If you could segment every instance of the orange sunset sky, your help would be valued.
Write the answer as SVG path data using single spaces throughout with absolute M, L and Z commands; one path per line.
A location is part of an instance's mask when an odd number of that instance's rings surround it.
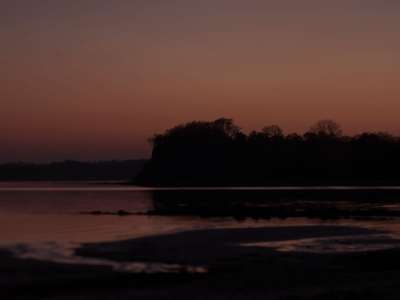
M 1 0 L 0 8 L 0 163 L 15 161 L 48 162 L 70 159 L 87 161 L 117 159 L 150 158 L 151 149 L 146 140 L 156 132 L 161 133 L 173 126 L 195 120 L 212 121 L 220 117 L 233 118 L 245 134 L 271 124 L 278 124 L 286 134 L 294 132 L 304 134 L 310 126 L 322 119 L 333 119 L 341 124 L 346 136 L 364 132 L 385 131 L 400 137 L 400 1 L 396 0 L 185 0 L 68 0 Z

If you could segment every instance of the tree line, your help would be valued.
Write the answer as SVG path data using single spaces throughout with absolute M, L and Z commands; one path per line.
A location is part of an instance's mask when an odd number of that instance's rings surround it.
M 84 162 L 72 160 L 65 160 L 67 161 L 40 164 L 20 162 L 14 163 L 7 163 L 0 165 L 0 181 L 82 181 L 105 180 L 114 180 L 129 181 L 139 173 L 146 161 L 144 160 L 126 160 L 120 161 L 116 160 L 106 161 Z
M 389 141 L 393 143 L 400 143 L 400 137 L 395 137 L 385 132 L 356 134 L 352 137 L 342 135 L 343 131 L 340 124 L 330 119 L 322 120 L 309 127 L 309 130 L 302 136 L 296 133 L 291 133 L 285 136 L 282 129 L 277 125 L 264 126 L 261 131 L 253 130 L 247 135 L 240 131 L 242 128 L 234 123 L 233 119 L 220 118 L 212 122 L 196 121 L 190 122 L 186 124 L 181 124 L 165 131 L 163 134 L 155 134 L 148 139 L 148 143 L 154 148 L 167 145 L 197 143 L 219 143 L 230 142 L 254 144 L 264 144 L 270 142 L 297 141 L 316 140 L 342 141 L 359 140 L 357 139 L 376 141 Z
M 264 126 L 261 131 L 253 131 L 248 134 L 243 133 L 240 126 L 234 123 L 233 119 L 220 118 L 212 122 L 195 121 L 179 125 L 167 130 L 162 134 L 155 134 L 147 140 L 153 148 L 152 157 L 135 179 L 135 183 L 154 185 L 174 185 L 180 183 L 208 184 L 213 183 L 218 185 L 247 184 L 261 185 L 276 182 L 300 181 L 353 180 L 395 180 L 400 179 L 398 170 L 400 166 L 400 138 L 385 132 L 372 133 L 366 132 L 352 136 L 345 136 L 340 124 L 332 120 L 322 120 L 311 126 L 305 134 L 292 133 L 285 135 L 278 125 Z

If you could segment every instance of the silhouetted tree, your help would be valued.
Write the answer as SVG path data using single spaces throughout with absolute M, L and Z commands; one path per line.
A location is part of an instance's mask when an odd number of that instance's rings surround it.
M 318 134 L 317 134 L 313 132 L 308 131 L 308 133 L 307 131 L 304 135 L 303 133 L 303 139 L 307 141 L 317 140 L 316 139 L 318 138 Z
M 319 121 L 314 125 L 309 128 L 310 132 L 316 134 L 321 141 L 323 145 L 325 154 L 325 163 L 327 164 L 330 156 L 331 156 L 332 143 L 338 139 L 342 134 L 343 130 L 339 128 L 342 126 L 333 120 L 327 119 Z
M 262 128 L 262 132 L 269 138 L 273 141 L 283 140 L 284 134 L 283 136 L 283 131 L 279 126 L 275 125 L 270 125 L 272 126 L 266 126 Z
M 233 119 L 229 118 L 230 119 L 223 118 L 219 118 L 221 119 L 218 119 L 213 122 L 213 126 L 214 126 L 221 131 L 223 131 L 229 137 L 235 137 L 237 134 L 242 128 L 235 124 L 234 123 Z
M 286 140 L 291 141 L 295 141 L 299 142 L 303 140 L 303 138 L 299 135 L 296 133 L 290 133 L 292 134 L 288 134 L 285 138 Z
M 321 138 L 333 140 L 341 136 L 343 131 L 344 130 L 340 129 L 341 125 L 333 120 L 327 119 L 326 120 L 322 120 L 317 122 L 314 126 L 310 126 L 309 131 L 316 134 Z
M 173 145 L 173 146 L 195 144 L 204 143 L 202 144 L 224 143 L 234 139 L 240 132 L 241 127 L 235 124 L 234 123 L 233 119 L 221 118 L 212 122 L 196 121 L 190 122 L 185 124 L 181 124 L 165 131 L 164 134 L 155 134 L 147 140 L 154 149 L 162 146 Z
M 258 132 L 254 130 L 252 131 L 251 131 L 247 138 L 247 141 L 252 145 L 258 145 L 265 144 L 265 143 L 268 138 L 269 137 L 262 132 Z
M 163 136 L 164 135 L 155 133 L 153 136 L 147 139 L 148 143 L 154 148 L 161 146 L 163 142 Z
M 246 138 L 247 138 L 246 134 L 243 133 L 239 131 L 235 134 L 234 139 L 236 143 L 245 144 L 246 142 Z

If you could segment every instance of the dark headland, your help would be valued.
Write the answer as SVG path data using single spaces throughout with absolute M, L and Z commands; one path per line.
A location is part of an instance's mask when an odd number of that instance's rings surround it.
M 144 186 L 175 186 L 179 187 L 226 186 L 395 186 L 400 184 L 400 139 L 386 132 L 370 133 L 366 132 L 352 136 L 344 136 L 339 124 L 331 120 L 323 120 L 310 127 L 309 131 L 301 136 L 295 133 L 284 135 L 282 129 L 276 125 L 266 126 L 259 132 L 253 131 L 249 134 L 244 134 L 239 126 L 230 119 L 221 118 L 212 122 L 196 121 L 179 125 L 167 130 L 162 134 L 156 134 L 147 140 L 153 147 L 152 157 L 131 183 Z

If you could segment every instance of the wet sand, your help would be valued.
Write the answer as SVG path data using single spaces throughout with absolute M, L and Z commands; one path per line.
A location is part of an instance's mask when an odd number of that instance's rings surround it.
M 78 255 L 125 261 L 145 261 L 186 264 L 215 268 L 234 262 L 248 264 L 246 257 L 258 256 L 262 254 L 266 255 L 276 252 L 274 248 L 262 247 L 245 247 L 241 244 L 296 240 L 313 238 L 340 237 L 348 236 L 369 235 L 377 232 L 364 228 L 341 226 L 290 226 L 284 227 L 238 228 L 195 230 L 163 235 L 151 236 L 116 242 L 85 244 L 75 252 Z
M 291 227 L 273 227 L 199 230 L 147 237 L 116 242 L 87 244 L 77 250 L 76 255 L 103 258 L 121 261 L 135 261 L 173 263 L 206 267 L 209 273 L 145 274 L 134 274 L 113 272 L 110 267 L 62 264 L 12 258 L 9 252 L 0 252 L 0 279 L 3 299 L 200 299 L 399 299 L 400 294 L 398 284 L 400 277 L 400 244 L 389 236 L 385 238 L 392 247 L 386 250 L 355 252 L 333 252 L 293 251 L 283 252 L 272 247 L 242 246 L 246 244 L 271 242 L 282 243 L 299 240 L 317 238 L 327 239 L 335 237 L 336 242 L 346 244 L 359 243 L 361 236 L 363 245 L 373 244 L 377 234 L 383 235 L 378 242 L 383 242 L 387 233 L 363 228 L 343 226 L 295 226 Z

